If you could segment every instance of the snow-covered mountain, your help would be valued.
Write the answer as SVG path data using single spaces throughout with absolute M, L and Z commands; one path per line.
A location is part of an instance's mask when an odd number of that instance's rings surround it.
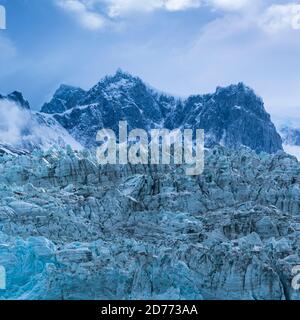
M 282 138 L 284 144 L 298 146 L 300 147 L 300 128 L 296 128 L 285 126 L 281 128 L 280 131 Z
M 244 145 L 258 152 L 264 151 L 270 153 L 282 150 L 282 141 L 265 109 L 262 99 L 256 95 L 254 91 L 242 83 L 224 88 L 217 88 L 216 93 L 203 95 L 195 95 L 185 99 L 180 99 L 154 90 L 140 79 L 118 69 L 115 75 L 106 77 L 88 91 L 64 85 L 59 88 L 54 95 L 53 99 L 42 107 L 41 112 L 50 114 L 77 140 L 85 146 L 90 147 L 95 145 L 97 131 L 103 128 L 109 128 L 118 131 L 118 122 L 125 119 L 129 125 L 129 129 L 138 128 L 149 129 L 162 127 L 170 129 L 181 128 L 205 129 L 206 135 L 206 146 L 209 147 L 218 144 L 234 149 Z
M 282 149 L 282 141 L 274 126 L 261 98 L 256 95 L 254 91 L 242 83 L 223 88 L 218 88 L 214 94 L 195 95 L 185 99 L 177 98 L 157 91 L 147 85 L 139 78 L 118 70 L 115 75 L 106 77 L 88 91 L 79 88 L 63 85 L 56 91 L 51 101 L 43 105 L 41 112 L 34 112 L 30 110 L 29 104 L 18 91 L 5 96 L 0 95 L 0 143 L 16 148 L 30 151 L 36 148 L 47 149 L 54 145 L 64 146 L 69 143 L 74 149 L 85 147 L 94 147 L 96 143 L 96 133 L 103 128 L 113 129 L 117 134 L 119 121 L 126 120 L 130 129 L 141 128 L 147 130 L 164 127 L 169 129 L 182 128 L 205 129 L 206 148 L 216 145 L 222 145 L 235 150 L 244 145 L 258 152 L 273 153 Z
M 279 132 L 281 135 L 283 142 L 283 147 L 286 152 L 295 156 L 300 160 L 300 128 L 295 127 L 295 126 L 288 125 L 284 125 L 279 127 Z
M 139 79 L 119 71 L 115 76 L 105 78 L 89 91 L 62 85 L 51 101 L 42 108 L 43 113 L 30 111 L 29 105 L 19 93 L 0 98 L 0 241 L 0 264 L 7 272 L 7 290 L 0 290 L 0 299 L 173 299 L 207 299 L 300 300 L 300 292 L 292 287 L 294 267 L 300 264 L 299 246 L 300 240 L 300 164 L 295 157 L 279 152 L 270 155 L 254 151 L 274 152 L 281 149 L 281 139 L 264 108 L 262 100 L 250 89 L 242 84 L 217 89 L 214 94 L 193 96 L 185 100 L 158 93 Z M 222 144 L 234 149 L 243 144 L 253 149 L 242 147 L 235 151 L 218 145 L 205 151 L 205 163 L 203 175 L 187 177 L 181 167 L 170 165 L 162 166 L 98 165 L 95 154 L 86 150 L 75 151 L 70 148 L 42 150 L 53 144 L 76 142 L 67 131 L 87 146 L 93 145 L 97 130 L 104 126 L 116 129 L 119 120 L 126 120 L 131 128 L 172 127 L 205 128 L 208 138 L 207 145 Z
M 0 101 L 2 101 L 2 102 L 6 100 L 6 101 L 14 103 L 20 107 L 20 108 L 30 110 L 30 106 L 28 101 L 24 99 L 24 98 L 21 92 L 15 91 L 6 96 L 2 96 L 0 93 Z
M 0 95 L 0 152 L 22 154 L 37 149 L 48 149 L 53 146 L 63 147 L 70 144 L 74 149 L 80 149 L 81 147 L 79 143 L 50 115 L 40 113 L 31 111 L 29 104 L 23 97 L 21 93 L 17 92 L 13 92 L 7 96 Z

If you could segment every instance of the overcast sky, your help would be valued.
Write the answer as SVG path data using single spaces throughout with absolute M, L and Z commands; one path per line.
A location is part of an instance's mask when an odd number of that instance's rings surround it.
M 191 94 L 213 92 L 217 86 L 222 86 L 242 81 L 253 88 L 265 100 L 266 108 L 273 116 L 286 118 L 300 115 L 300 1 L 242 0 L 0 0 L 0 4 L 6 6 L 7 16 L 7 30 L 0 30 L 0 93 L 5 94 L 14 90 L 22 91 L 34 109 L 39 109 L 42 103 L 49 99 L 57 87 L 62 83 L 89 88 L 105 75 L 114 73 L 118 67 L 141 77 L 145 81 L 160 90 L 180 96 L 186 96 Z

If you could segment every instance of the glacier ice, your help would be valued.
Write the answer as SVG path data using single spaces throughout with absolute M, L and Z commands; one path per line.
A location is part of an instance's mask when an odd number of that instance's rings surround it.
M 196 177 L 186 176 L 182 166 L 116 166 L 110 165 L 98 166 L 91 151 L 53 148 L 48 151 L 36 151 L 31 154 L 16 155 L 5 152 L 0 158 L 0 265 L 5 267 L 7 275 L 7 290 L 0 290 L 0 299 L 300 299 L 300 293 L 291 287 L 293 277 L 292 268 L 300 264 L 299 248 L 300 240 L 300 165 L 296 158 L 279 151 L 276 155 L 258 154 L 244 147 L 238 151 L 229 151 L 221 146 L 206 151 L 204 175 Z

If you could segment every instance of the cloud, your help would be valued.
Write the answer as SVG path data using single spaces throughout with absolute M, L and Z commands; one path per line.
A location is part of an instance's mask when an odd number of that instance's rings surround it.
M 300 29 L 300 3 L 276 4 L 270 4 L 270 1 L 254 0 L 54 0 L 58 6 L 74 15 L 81 25 L 91 30 L 98 30 L 118 22 L 118 19 L 130 16 L 133 13 L 147 13 L 162 10 L 170 12 L 182 11 L 196 9 L 202 7 L 210 8 L 214 10 L 224 11 L 224 16 L 232 14 L 252 15 L 252 26 L 256 27 L 257 25 L 265 31 L 272 33 L 285 29 L 292 29 L 296 30 Z
M 190 0 L 91 0 L 94 2 L 102 3 L 106 2 L 108 13 L 112 17 L 124 15 L 134 11 L 145 12 L 149 12 L 160 9 L 160 10 L 173 11 L 182 11 L 190 9 L 196 9 L 202 6 L 208 6 L 215 9 L 219 9 L 227 11 L 235 11 L 243 9 L 247 7 L 258 0 Z
M 64 10 L 74 15 L 77 20 L 79 21 L 82 26 L 92 30 L 96 30 L 101 29 L 107 25 L 109 25 L 112 19 L 122 17 L 132 13 L 141 12 L 147 13 L 148 12 L 152 12 L 156 10 L 175 11 L 181 11 L 199 7 L 203 4 L 203 0 L 54 0 L 57 5 Z
M 164 6 L 166 10 L 173 11 L 179 11 L 194 8 L 198 8 L 202 5 L 202 1 L 198 0 L 169 0 L 165 2 Z
M 117 17 L 121 16 L 126 15 L 132 12 L 150 12 L 161 8 L 162 6 L 163 1 L 161 0 L 146 1 L 144 0 L 106 0 L 106 10 L 109 17 Z
M 22 108 L 12 101 L 1 99 L 0 102 L 0 143 L 9 144 L 16 147 L 31 149 L 37 146 L 45 150 L 49 149 L 53 145 L 64 147 L 68 144 L 72 146 L 74 150 L 79 150 L 82 148 L 80 144 L 72 138 L 66 130 L 62 127 L 52 118 L 50 116 L 33 113 L 26 109 Z
M 127 14 L 133 11 L 148 12 L 160 9 L 160 10 L 173 11 L 182 11 L 190 9 L 195 9 L 205 5 L 215 9 L 219 9 L 229 11 L 234 11 L 242 9 L 247 7 L 258 0 L 203 0 L 93 0 L 91 1 L 101 3 L 106 3 L 109 15 L 112 16 L 120 16 L 124 14 Z
M 0 34 L 0 51 L 1 53 L 0 58 L 0 62 L 10 58 L 12 58 L 16 56 L 16 49 L 14 45 L 10 39 L 6 37 L 5 37 Z
M 284 144 L 283 147 L 283 148 L 285 152 L 294 156 L 300 161 L 300 147 L 298 146 L 292 145 L 288 145 Z
M 220 9 L 228 11 L 235 11 L 243 9 L 247 7 L 249 7 L 249 5 L 254 3 L 254 1 L 253 0 L 249 1 L 251 0 L 208 0 L 208 2 L 213 8 Z
M 294 3 L 289 3 L 284 5 L 271 5 L 265 12 L 260 22 L 261 27 L 266 31 L 271 33 L 275 33 L 279 31 L 287 29 L 300 30 L 300 4 Z
M 0 100 L 0 141 L 12 144 L 14 144 L 20 141 L 23 133 L 26 129 L 30 120 L 30 116 L 29 112 L 20 108 L 13 102 L 5 100 Z
M 84 1 L 76 0 L 56 0 L 56 4 L 63 9 L 73 14 L 81 24 L 83 26 L 89 29 L 93 30 L 97 30 L 103 28 L 106 22 L 106 18 L 97 12 L 89 9 L 88 6 L 88 2 Z
M 6 14 L 5 7 L 1 5 L 0 6 L 0 29 L 6 29 Z
M 133 12 L 151 12 L 156 10 L 177 11 L 181 11 L 194 8 L 199 8 L 203 4 L 203 0 L 92 0 L 93 3 L 98 3 L 103 5 L 109 17 L 117 17 L 127 15 Z
M 19 61 L 16 61 L 17 57 L 18 57 L 17 50 L 15 45 L 9 38 L 5 36 L 0 34 L 0 69 L 1 71 L 0 76 L 0 80 L 5 78 L 7 75 L 13 72 L 17 69 L 18 69 L 18 65 Z M 10 68 L 7 68 L 8 65 L 10 65 Z
M 130 15 L 130 14 L 139 12 L 143 13 L 152 12 L 158 10 L 162 10 L 170 12 L 183 11 L 191 9 L 196 9 L 202 6 L 208 6 L 212 8 L 228 11 L 234 11 L 242 9 L 249 5 L 249 0 L 170 0 L 54 0 L 57 5 L 63 9 L 72 13 L 83 26 L 93 30 L 101 29 L 111 21 L 111 19 L 114 19 Z

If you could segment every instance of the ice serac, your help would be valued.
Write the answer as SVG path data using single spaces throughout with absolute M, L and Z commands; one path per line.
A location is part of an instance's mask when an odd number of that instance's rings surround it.
M 54 99 L 43 107 L 41 111 L 54 114 L 54 118 L 76 139 L 86 147 L 95 146 L 95 139 L 97 131 L 103 128 L 109 128 L 118 131 L 118 122 L 125 119 L 129 125 L 129 129 L 140 128 L 148 130 L 162 127 L 170 129 L 182 128 L 205 129 L 206 133 L 206 146 L 223 145 L 229 148 L 237 149 L 241 146 L 247 146 L 258 152 L 273 153 L 282 149 L 282 140 L 265 109 L 262 99 L 255 94 L 253 90 L 242 83 L 223 88 L 218 88 L 214 94 L 198 95 L 192 96 L 186 99 L 180 99 L 157 91 L 147 85 L 140 79 L 118 69 L 115 75 L 106 77 L 91 89 L 84 93 L 78 89 L 74 92 L 81 92 L 74 98 L 72 94 L 63 94 L 61 98 L 56 92 Z M 58 92 L 66 92 L 59 88 Z M 65 90 L 72 93 L 73 91 Z
M 0 292 L 0 298 L 7 299 L 268 299 L 300 299 L 300 293 L 292 288 L 293 267 L 300 264 L 299 248 L 300 242 L 300 164 L 295 158 L 282 152 L 271 155 L 264 153 L 258 155 L 247 147 L 235 152 L 221 147 L 215 147 L 205 153 L 205 169 L 203 175 L 195 177 L 185 176 L 183 167 L 163 166 L 98 166 L 93 155 L 88 151 L 73 152 L 71 148 L 63 150 L 38 151 L 28 155 L 17 155 L 5 153 L 0 159 L 0 262 L 7 270 L 7 290 Z

